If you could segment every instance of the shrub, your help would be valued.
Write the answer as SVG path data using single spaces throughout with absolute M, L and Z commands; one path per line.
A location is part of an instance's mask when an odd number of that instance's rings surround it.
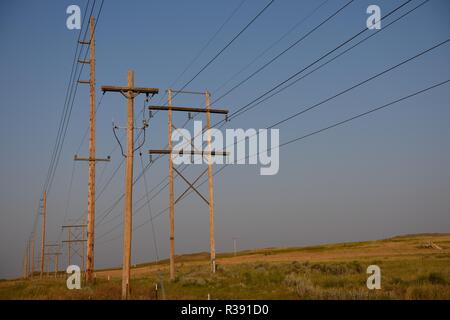
M 182 286 L 204 286 L 208 283 L 206 279 L 199 277 L 194 278 L 192 277 L 188 277 L 181 279 L 180 282 Z
M 432 272 L 428 275 L 427 279 L 429 283 L 434 284 L 446 284 L 447 281 L 446 280 L 442 274 L 437 272 Z
M 317 291 L 315 287 L 310 280 L 303 276 L 296 274 L 292 273 L 287 276 L 286 276 L 284 281 L 285 285 L 294 289 L 297 294 L 300 298 L 311 298 L 316 295 Z
M 318 263 L 311 265 L 311 269 L 322 273 L 335 275 L 350 274 L 355 274 L 362 273 L 364 269 L 360 263 L 356 261 L 351 261 L 353 262 L 343 263 Z
M 445 278 L 441 273 L 435 272 L 430 272 L 429 274 L 420 276 L 417 277 L 416 282 L 420 284 L 428 283 L 433 284 L 446 284 L 447 282 Z

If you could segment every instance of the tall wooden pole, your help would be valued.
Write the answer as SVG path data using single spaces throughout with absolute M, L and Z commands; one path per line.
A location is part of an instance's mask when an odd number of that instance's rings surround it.
M 153 95 L 158 93 L 160 89 L 152 88 L 134 87 L 134 72 L 131 70 L 128 71 L 128 87 L 108 86 L 101 86 L 103 92 L 119 92 L 127 98 L 127 149 L 126 162 L 125 185 L 124 213 L 123 226 L 123 255 L 122 278 L 122 299 L 128 299 L 130 292 L 130 278 L 131 256 L 132 226 L 132 201 L 133 177 L 134 145 L 134 98 L 139 94 L 144 93 L 147 95 L 151 94 Z
M 132 194 L 133 172 L 134 150 L 134 92 L 130 89 L 134 87 L 134 72 L 130 69 L 128 72 L 128 86 L 130 90 L 127 97 L 127 149 L 126 166 L 125 189 L 124 218 L 124 237 L 123 248 L 124 252 L 123 257 L 122 286 L 122 298 L 127 300 L 129 296 L 130 278 L 131 254 L 132 220 Z
M 170 279 L 173 280 L 175 279 L 175 274 L 174 257 L 175 253 L 174 234 L 174 192 L 173 169 L 173 165 L 172 156 L 170 153 L 169 157 L 169 209 L 170 231 Z M 168 115 L 168 149 L 172 151 L 172 111 L 170 108 L 172 105 L 172 90 L 168 88 L 168 108 L 169 106 Z
M 32 259 L 32 239 L 30 239 L 29 242 L 29 276 L 33 275 L 32 274 L 32 261 L 31 263 Z
M 35 268 L 34 263 L 34 258 L 35 242 L 35 231 L 33 231 L 31 243 L 31 276 L 33 276 Z
M 214 225 L 214 201 L 213 182 L 212 159 L 211 153 L 212 149 L 211 142 L 211 134 L 210 130 L 211 126 L 210 113 L 209 111 L 210 107 L 210 94 L 207 90 L 205 93 L 206 102 L 206 106 L 207 112 L 206 111 L 207 127 L 207 133 L 208 155 L 208 171 L 209 193 L 209 206 L 210 228 L 210 251 L 211 269 L 212 273 L 215 273 L 216 267 L 216 260 L 215 248 Z
M 43 196 L 43 201 L 42 214 L 42 229 L 41 248 L 41 267 L 40 278 L 44 277 L 43 276 L 45 264 L 45 242 L 46 222 L 46 191 L 44 191 Z
M 27 246 L 25 258 L 25 277 L 28 278 L 29 274 L 29 259 L 30 243 L 28 239 L 27 244 Z
M 94 236 L 95 214 L 95 185 L 96 163 L 95 158 L 96 154 L 95 141 L 95 124 L 96 120 L 95 117 L 96 113 L 95 106 L 95 39 L 94 30 L 95 28 L 94 17 L 91 16 L 90 21 L 90 81 L 90 128 L 89 151 L 89 176 L 88 211 L 87 249 L 87 258 L 86 279 L 88 283 L 93 281 L 94 259 Z M 83 252 L 84 250 L 84 242 L 83 244 Z

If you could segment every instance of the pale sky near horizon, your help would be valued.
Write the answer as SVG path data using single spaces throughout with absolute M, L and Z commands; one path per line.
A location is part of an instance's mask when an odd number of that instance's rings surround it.
M 233 251 L 233 237 L 238 237 L 238 249 L 303 245 L 376 239 L 402 234 L 429 232 L 450 232 L 450 104 L 450 88 L 448 84 L 357 120 L 289 145 L 280 150 L 280 170 L 276 176 L 261 176 L 256 165 L 228 166 L 214 178 L 216 213 L 216 244 L 218 252 Z M 78 31 L 66 29 L 66 7 L 77 3 L 83 12 L 88 1 L 20 1 L 0 2 L 0 85 L 0 136 L 2 151 L 0 170 L 0 279 L 21 275 L 24 249 L 31 230 L 62 112 Z M 136 86 L 159 87 L 161 92 L 152 102 L 158 103 L 168 88 L 242 0 L 218 1 L 105 1 L 96 32 L 97 102 L 101 97 L 100 85 L 126 85 L 127 69 L 134 69 Z M 431 0 L 412 13 L 303 80 L 227 124 L 228 128 L 262 128 L 333 95 L 449 38 L 450 34 L 450 1 Z M 320 2 L 311 0 L 276 1 L 225 51 L 188 86 L 188 90 L 211 91 L 214 100 L 316 26 L 344 4 L 346 0 L 330 0 L 254 63 L 219 91 L 219 87 L 316 8 Z M 388 73 L 278 127 L 281 143 L 382 105 L 450 78 L 450 47 L 448 43 Z M 382 16 L 404 2 L 397 0 L 360 0 L 352 3 L 339 14 L 261 72 L 217 103 L 216 107 L 235 111 L 363 29 L 367 18 L 366 8 L 372 4 L 380 5 Z M 72 162 L 88 123 L 89 89 L 79 86 L 54 182 L 49 193 L 47 237 L 49 242 L 62 241 L 61 224 L 73 222 L 87 209 L 87 163 Z M 113 120 L 120 126 L 125 126 L 126 101 L 120 94 L 106 93 L 97 114 L 97 157 L 112 156 L 112 163 L 97 165 L 97 189 L 98 193 L 123 159 L 110 127 Z M 194 193 L 175 208 L 176 253 L 209 251 L 208 207 Z M 173 87 L 178 88 L 188 81 L 270 1 L 247 0 L 197 60 Z M 138 227 L 133 234 L 133 264 L 156 259 L 151 226 L 148 219 L 168 206 L 168 193 L 165 189 L 152 199 L 150 209 L 140 201 L 135 207 L 134 226 Z M 96 267 L 120 266 L 122 259 L 121 223 L 123 206 L 121 201 L 96 229 Z M 161 111 L 151 119 L 143 149 L 162 149 L 167 141 L 167 114 Z M 123 191 L 124 171 L 122 166 L 97 202 L 97 219 L 101 218 Z M 167 258 L 169 253 L 168 214 L 164 213 L 154 219 L 159 258 Z M 167 158 L 156 162 L 146 173 L 147 188 L 152 189 L 167 175 Z M 199 97 L 177 96 L 175 102 L 181 105 L 201 106 Z M 134 200 L 145 199 L 145 181 L 141 178 L 135 187 Z M 388 20 L 386 24 L 423 1 L 413 0 Z M 193 166 L 185 171 L 191 181 L 206 167 Z M 176 194 L 181 194 L 187 185 L 181 180 L 176 180 Z M 136 115 L 141 109 L 145 99 L 141 96 L 135 100 Z M 173 120 L 180 127 L 188 116 L 177 114 Z M 140 159 L 136 152 L 135 177 L 142 171 Z M 86 157 L 89 143 L 84 139 L 79 154 Z M 63 256 L 60 268 L 65 268 L 68 260 Z M 88 78 L 87 67 L 81 78 Z M 72 189 L 68 191 L 73 170 Z M 40 222 L 36 234 L 40 240 Z M 213 124 L 222 118 L 214 116 Z M 144 155 L 144 166 L 150 160 Z M 204 185 L 199 189 L 207 195 Z M 186 128 L 193 131 L 190 121 Z

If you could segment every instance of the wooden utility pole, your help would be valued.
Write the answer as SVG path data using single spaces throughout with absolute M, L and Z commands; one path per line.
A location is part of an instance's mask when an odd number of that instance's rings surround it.
M 197 193 L 209 207 L 209 216 L 210 254 L 211 272 L 215 273 L 216 269 L 215 256 L 214 215 L 213 171 L 212 170 L 212 156 L 222 155 L 223 157 L 228 153 L 214 150 L 212 150 L 210 129 L 211 125 L 211 113 L 228 115 L 228 110 L 220 109 L 211 109 L 210 102 L 210 94 L 208 91 L 202 92 L 197 92 L 174 90 L 168 89 L 168 106 L 149 106 L 148 110 L 163 110 L 168 111 L 168 150 L 149 150 L 150 154 L 169 154 L 169 199 L 170 239 L 170 278 L 172 281 L 175 277 L 174 254 L 175 256 L 174 239 L 174 205 L 191 189 Z M 206 151 L 202 150 L 191 150 L 190 155 L 199 154 L 203 156 L 207 156 L 208 169 L 202 172 L 193 183 L 189 182 L 181 173 L 173 167 L 173 154 L 181 155 L 186 152 L 182 150 L 173 150 L 172 145 L 172 128 L 175 128 L 172 121 L 172 111 L 206 113 L 207 124 L 205 128 L 207 129 L 207 141 L 208 147 Z M 191 94 L 196 94 L 205 95 L 206 108 L 197 108 L 174 106 L 172 104 L 172 92 Z M 174 201 L 173 170 L 190 186 Z M 206 171 L 208 172 L 209 192 L 209 200 L 200 193 L 194 185 Z
M 127 156 L 126 163 L 125 192 L 124 215 L 124 227 L 123 232 L 124 236 L 123 243 L 124 253 L 123 257 L 122 290 L 122 298 L 127 299 L 129 296 L 131 258 L 132 216 L 132 189 L 133 175 L 134 153 L 134 98 L 131 91 L 129 90 L 127 100 Z M 128 87 L 130 88 L 134 87 L 134 71 L 128 71 Z
M 175 253 L 174 234 L 174 191 L 173 170 L 173 166 L 172 155 L 169 155 L 169 209 L 170 231 L 170 280 L 175 280 L 175 274 L 174 257 Z M 172 108 L 172 90 L 168 88 L 167 92 L 168 96 L 168 108 L 169 106 L 168 115 L 168 146 L 169 150 L 172 150 Z
M 33 231 L 31 241 L 31 276 L 32 278 L 35 270 L 35 266 L 34 263 L 35 263 L 34 259 L 35 243 L 35 231 Z
M 81 44 L 89 44 L 90 58 L 88 61 L 77 61 L 80 63 L 90 65 L 90 77 L 89 81 L 78 81 L 81 83 L 89 84 L 90 88 L 90 127 L 89 150 L 89 155 L 88 159 L 75 157 L 75 161 L 89 161 L 89 167 L 88 198 L 88 220 L 87 243 L 87 255 L 86 278 L 88 283 L 93 281 L 94 259 L 94 243 L 95 237 L 94 233 L 95 221 L 95 186 L 96 164 L 97 161 L 110 161 L 109 157 L 105 159 L 96 159 L 96 144 L 95 135 L 96 131 L 95 126 L 96 121 L 95 82 L 95 24 L 94 17 L 90 16 L 90 39 L 88 42 L 84 41 L 80 41 Z
M 90 19 L 90 37 L 91 35 L 90 44 L 90 128 L 89 151 L 89 158 L 94 161 L 89 161 L 89 182 L 88 205 L 88 230 L 87 253 L 87 263 L 86 282 L 92 282 L 92 275 L 94 267 L 94 235 L 95 213 L 95 170 L 96 166 L 95 157 L 96 152 L 95 145 L 95 107 L 96 109 L 95 100 L 95 39 L 94 30 L 95 26 L 93 16 Z
M 26 262 L 27 258 L 26 251 L 23 257 L 22 272 L 23 270 L 23 278 L 27 278 L 27 265 L 26 267 L 27 261 Z
M 27 245 L 25 257 L 25 277 L 28 278 L 29 272 L 29 255 L 30 243 L 28 239 L 27 244 Z
M 41 216 L 42 214 L 42 229 L 41 248 L 41 267 L 40 278 L 42 279 L 44 271 L 45 263 L 45 242 L 46 222 L 46 191 L 44 191 L 43 196 L 43 202 Z
M 29 243 L 29 258 L 28 262 L 29 261 L 28 265 L 29 269 L 29 273 L 28 271 L 30 278 L 32 275 L 32 238 L 30 238 Z
M 208 173 L 209 195 L 209 220 L 210 229 L 209 227 L 210 235 L 210 254 L 211 270 L 214 274 L 216 270 L 215 255 L 216 257 L 215 250 L 214 223 L 214 201 L 213 182 L 212 159 L 211 154 L 212 150 L 211 141 L 211 134 L 210 130 L 211 125 L 210 112 L 210 93 L 207 91 L 205 91 L 206 107 L 207 133 L 208 155 Z
M 139 94 L 144 93 L 147 95 L 151 94 L 153 95 L 158 93 L 160 89 L 152 88 L 144 88 L 134 87 L 134 71 L 130 70 L 128 72 L 128 83 L 127 87 L 107 86 L 102 86 L 102 92 L 121 92 L 127 99 L 127 147 L 126 162 L 125 185 L 124 215 L 123 230 L 124 239 L 123 240 L 123 251 L 122 286 L 122 299 L 128 299 L 130 292 L 130 278 L 131 256 L 132 232 L 132 202 L 133 180 L 134 143 L 134 98 Z

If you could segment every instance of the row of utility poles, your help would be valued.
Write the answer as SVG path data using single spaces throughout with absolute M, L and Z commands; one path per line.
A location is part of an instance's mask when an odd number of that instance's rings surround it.
M 87 260 L 85 272 L 87 282 L 92 282 L 93 278 L 94 262 L 94 236 L 95 214 L 95 163 L 98 161 L 110 161 L 110 157 L 104 158 L 96 158 L 95 137 L 95 118 L 96 114 L 95 95 L 95 24 L 94 17 L 90 16 L 89 27 L 90 32 L 89 39 L 80 40 L 79 44 L 89 46 L 89 60 L 78 60 L 78 64 L 89 64 L 90 68 L 90 75 L 89 80 L 77 80 L 81 84 L 88 84 L 90 88 L 90 104 L 89 153 L 89 157 L 85 158 L 79 157 L 75 154 L 74 161 L 87 161 L 89 165 L 88 200 L 87 246 Z M 62 228 L 68 230 L 68 239 L 62 242 L 68 244 L 68 258 L 70 266 L 72 254 L 72 246 L 77 243 L 82 243 L 82 252 L 81 257 L 84 271 L 85 256 L 84 253 L 84 243 L 85 225 L 81 226 L 73 225 L 62 226 Z M 42 228 L 41 257 L 41 267 L 40 276 L 43 276 L 45 264 L 45 254 L 46 214 L 46 192 L 44 191 L 42 200 L 43 204 L 41 213 L 42 217 Z M 81 239 L 71 239 L 72 231 L 78 228 L 82 228 L 81 235 Z M 29 275 L 28 268 L 29 264 L 28 253 L 24 264 L 27 266 L 25 276 Z M 34 252 L 34 243 L 28 244 L 27 251 Z M 30 261 L 34 262 L 34 258 Z
M 211 114 L 228 114 L 228 110 L 220 109 L 212 109 L 210 105 L 210 95 L 209 91 L 201 92 L 182 91 L 167 89 L 168 101 L 167 106 L 148 106 L 148 110 L 163 110 L 168 112 L 168 150 L 148 150 L 149 154 L 164 154 L 169 155 L 169 200 L 170 248 L 170 279 L 175 279 L 175 251 L 174 206 L 190 190 L 194 191 L 209 206 L 210 265 L 212 274 L 216 271 L 214 225 L 214 202 L 212 156 L 225 156 L 227 152 L 212 150 L 210 129 L 211 125 Z M 88 200 L 88 218 L 87 225 L 66 225 L 61 227 L 68 230 L 67 239 L 62 242 L 68 244 L 68 262 L 70 265 L 74 248 L 72 245 L 81 244 L 82 250 L 81 254 L 77 251 L 82 261 L 83 269 L 85 260 L 84 251 L 84 243 L 87 241 L 87 255 L 85 272 L 87 284 L 93 281 L 94 262 L 95 216 L 95 175 L 96 161 L 110 161 L 110 157 L 104 158 L 96 158 L 95 131 L 95 43 L 94 31 L 95 27 L 94 18 L 90 17 L 90 41 L 80 41 L 80 45 L 89 45 L 90 59 L 86 61 L 78 59 L 78 63 L 90 65 L 90 80 L 79 80 L 79 82 L 90 86 L 90 116 L 89 157 L 82 158 L 75 155 L 74 161 L 87 161 L 89 165 Z M 138 87 L 134 86 L 134 71 L 128 70 L 128 86 L 102 86 L 101 91 L 106 92 L 115 92 L 120 93 L 127 99 L 127 133 L 124 204 L 123 223 L 123 254 L 122 277 L 122 298 L 127 300 L 130 296 L 130 281 L 132 233 L 133 170 L 135 149 L 134 144 L 134 100 L 139 94 L 154 95 L 159 93 L 159 88 Z M 182 155 L 183 151 L 172 149 L 172 135 L 173 129 L 177 130 L 172 121 L 172 112 L 202 113 L 206 114 L 207 150 L 190 150 L 190 156 L 198 155 L 206 158 L 209 167 L 192 183 L 173 166 L 173 158 Z M 173 93 L 205 95 L 205 108 L 181 107 L 172 105 Z M 57 273 L 58 256 L 61 252 L 51 253 L 46 251 L 45 235 L 46 221 L 46 192 L 44 192 L 42 202 L 41 276 L 44 276 L 45 256 L 54 256 L 56 261 L 55 268 Z M 186 182 L 188 187 L 176 200 L 174 195 L 174 172 Z M 203 196 L 195 185 L 206 172 L 208 173 L 209 197 Z M 28 271 L 29 259 L 26 258 L 24 263 Z M 85 227 L 87 227 L 87 240 L 84 239 Z M 34 246 L 30 240 L 28 252 L 32 246 L 34 251 Z M 32 239 L 34 244 L 34 233 Z

